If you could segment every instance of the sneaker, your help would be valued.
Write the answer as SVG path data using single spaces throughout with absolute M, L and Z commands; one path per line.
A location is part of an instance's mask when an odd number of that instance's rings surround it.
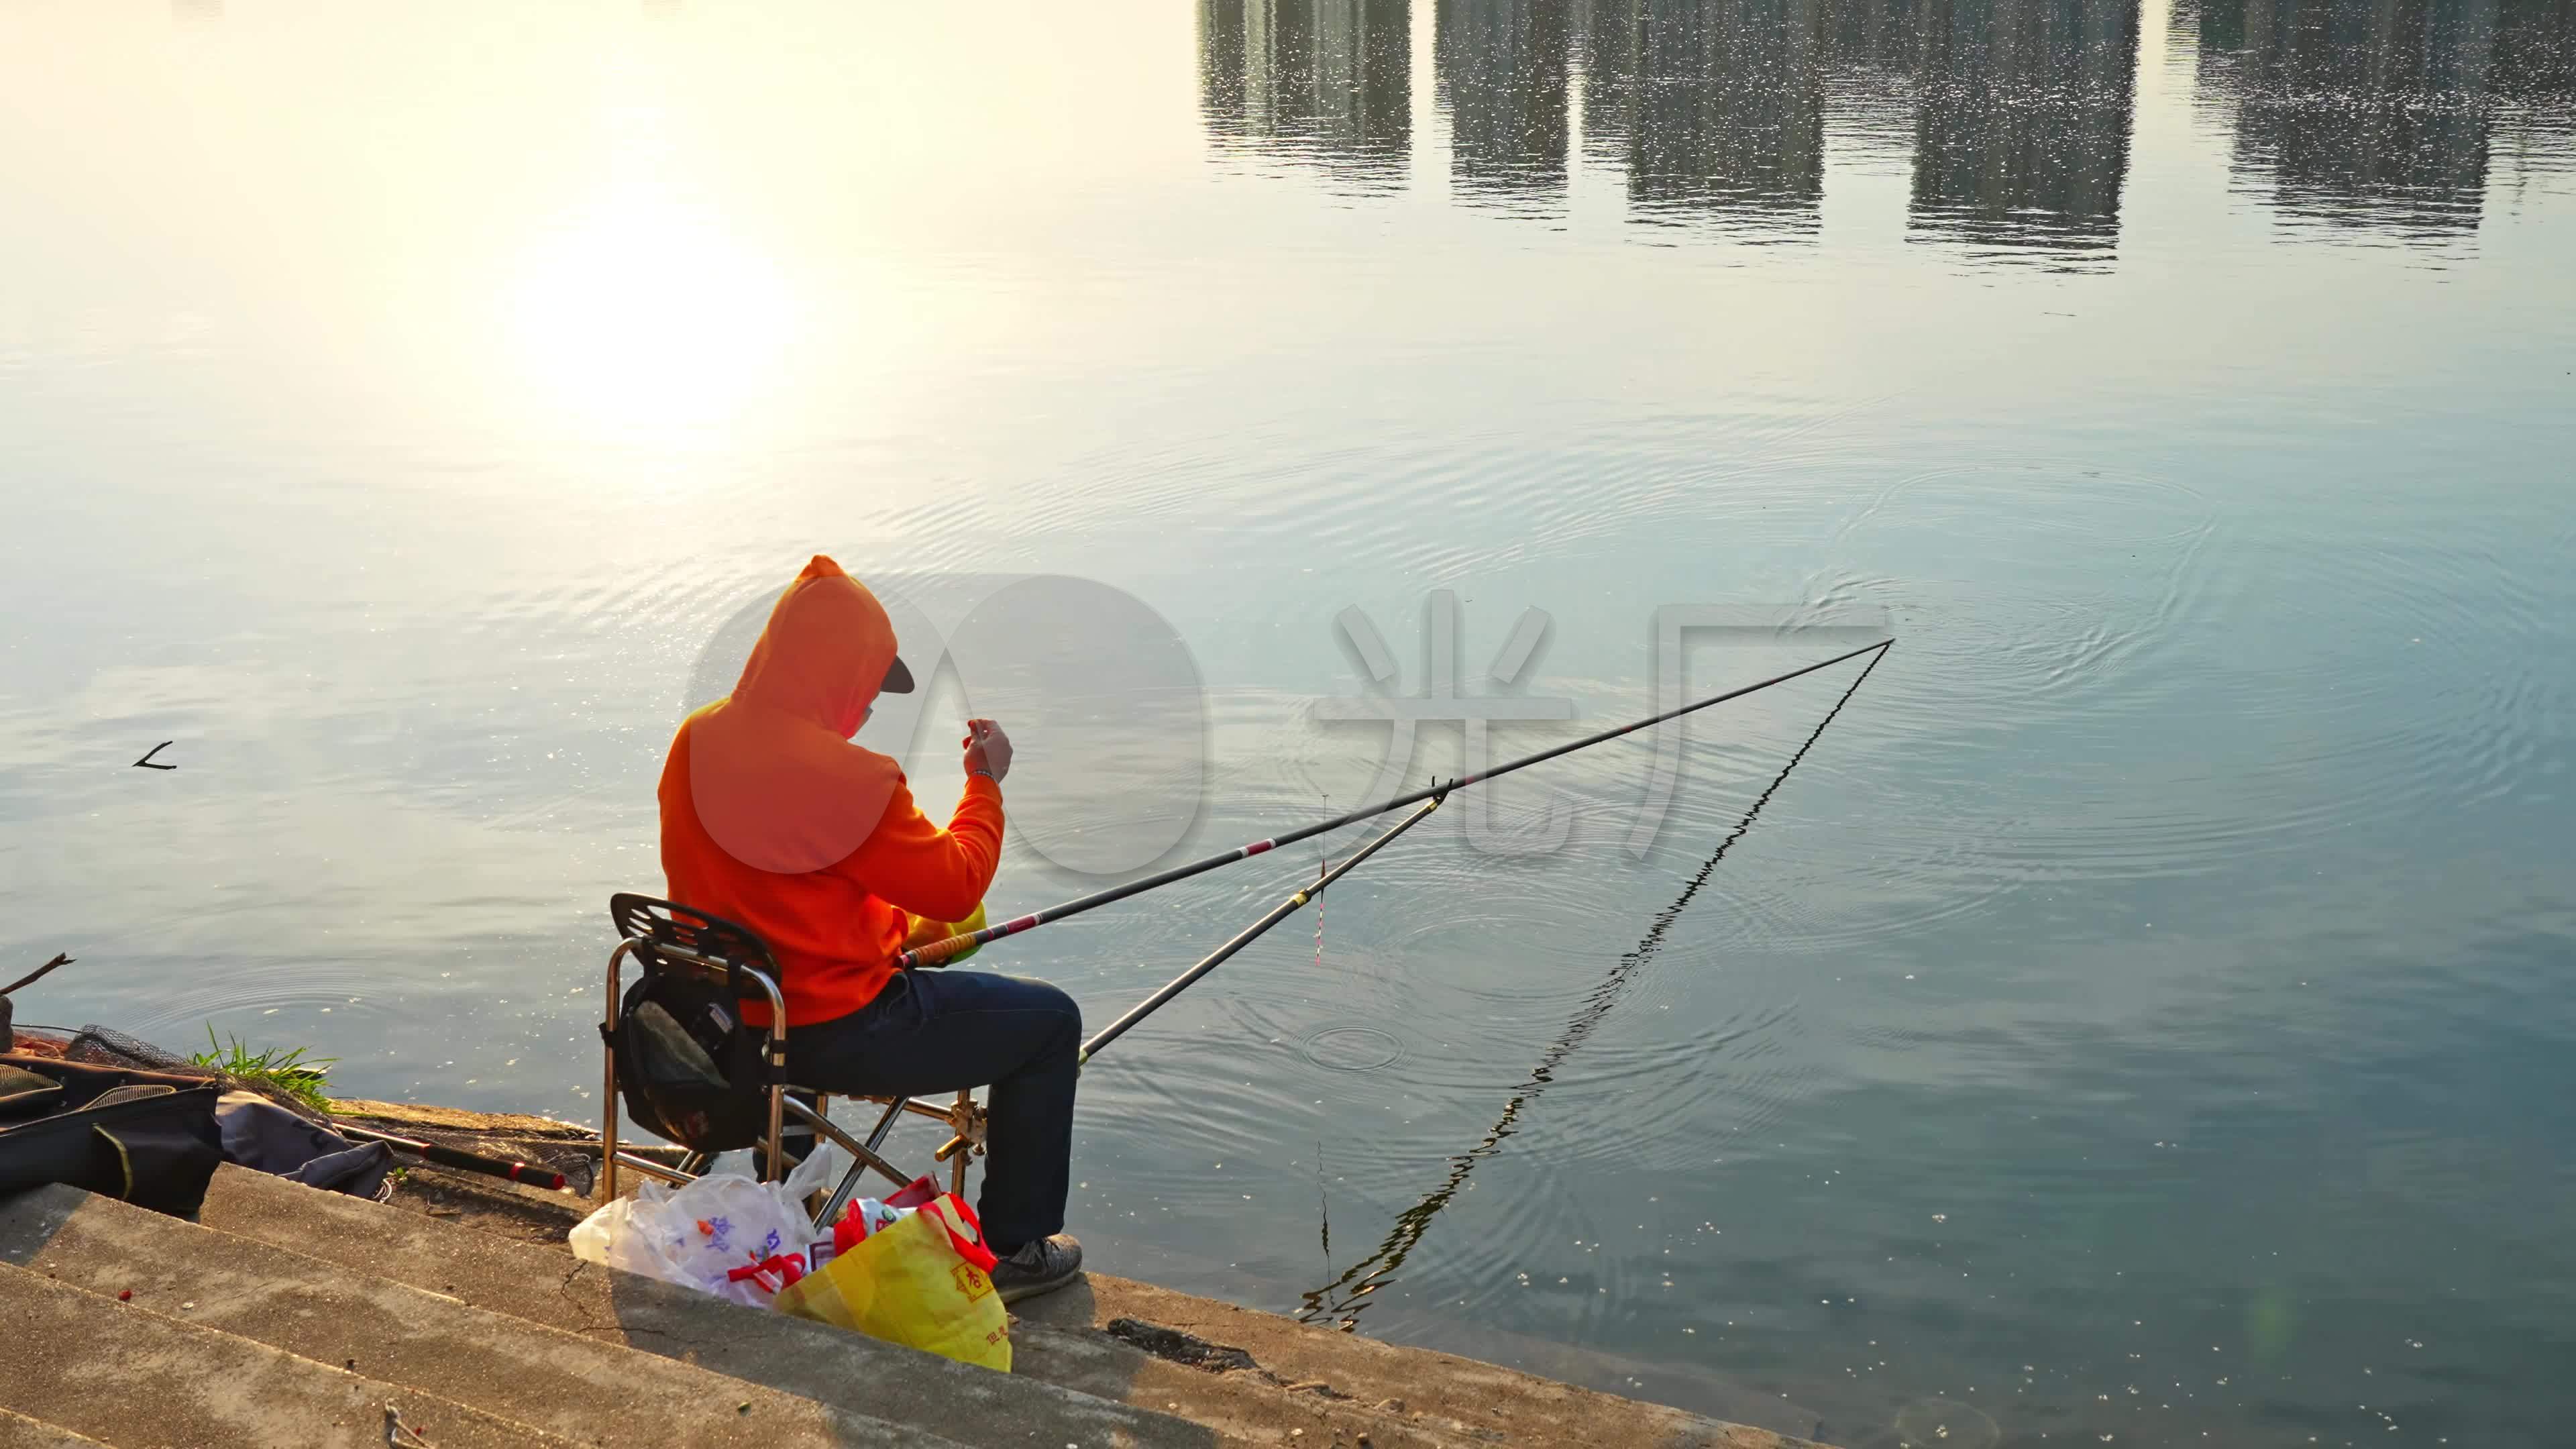
M 1062 1288 L 1081 1275 L 1082 1250 L 1077 1240 L 1070 1235 L 1061 1233 L 1029 1243 L 999 1260 L 990 1277 L 1005 1304 Z

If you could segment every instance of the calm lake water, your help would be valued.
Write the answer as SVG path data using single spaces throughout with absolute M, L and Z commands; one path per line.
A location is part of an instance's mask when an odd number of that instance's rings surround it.
M 1820 734 L 1856 663 L 1697 718 L 1660 804 L 1653 738 L 1597 749 L 1460 800 L 1102 1057 L 1085 1078 L 1073 1223 L 1104 1268 L 1855 1445 L 2558 1444 L 2576 1437 L 2576 826 L 2576 15 L 2560 0 L 1255 0 L 1066 6 L 179 4 L 0 10 L 0 482 L 9 497 L 0 686 L 0 972 L 72 952 L 21 1017 L 109 1023 L 182 1050 L 214 1032 L 337 1055 L 337 1090 L 596 1117 L 596 1004 L 611 890 L 658 890 L 651 789 L 671 726 L 731 678 L 746 615 L 817 549 L 888 585 L 938 685 L 867 732 L 944 800 L 964 710 L 1001 716 L 1021 744 L 996 910 L 1015 911 L 1649 710 L 1666 675 L 1706 692 L 1841 650 L 1845 636 L 1700 627 L 1885 621 L 1898 643 Z M 1046 974 L 1104 1022 L 1361 837 L 1350 831 L 992 949 L 976 964 Z

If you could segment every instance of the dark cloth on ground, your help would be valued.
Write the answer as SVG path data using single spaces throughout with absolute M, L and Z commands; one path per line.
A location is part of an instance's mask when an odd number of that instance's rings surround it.
M 373 1199 L 384 1197 L 392 1166 L 391 1149 L 382 1142 L 356 1143 L 286 1110 L 251 1092 L 225 1092 L 218 1100 L 216 1111 L 226 1161 L 312 1186 Z

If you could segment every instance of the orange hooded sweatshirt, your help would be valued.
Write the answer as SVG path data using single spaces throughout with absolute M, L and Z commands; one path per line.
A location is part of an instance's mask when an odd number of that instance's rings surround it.
M 964 919 L 980 902 L 995 874 L 1004 827 L 1000 788 L 986 776 L 971 776 L 946 830 L 918 810 L 895 761 L 851 743 L 897 654 L 893 628 L 880 602 L 827 557 L 818 554 L 780 597 L 732 695 L 691 714 L 675 735 L 658 788 L 662 856 L 670 899 L 748 926 L 778 958 L 790 1027 L 834 1018 L 864 1006 L 883 988 L 914 914 L 942 922 Z

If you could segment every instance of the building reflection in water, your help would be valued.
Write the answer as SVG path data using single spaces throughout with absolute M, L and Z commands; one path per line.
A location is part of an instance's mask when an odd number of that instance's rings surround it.
M 1787 239 L 1815 229 L 1822 194 L 1824 97 L 1822 57 L 1827 0 L 1598 0 L 1586 14 L 1582 40 L 1586 79 L 1585 134 L 1588 150 L 1623 164 L 1629 199 L 1640 221 L 1752 222 L 1751 235 Z
M 2576 9 L 2565 0 L 2200 0 L 2195 13 L 2201 95 L 2233 113 L 2235 169 L 2240 182 L 2267 193 L 2284 212 L 2303 220 L 2393 234 L 2437 237 L 2473 231 L 2479 221 L 2497 128 L 2563 127 L 2571 86 Z
M 2142 0 L 1431 0 L 1431 78 L 1449 130 L 1451 194 L 1463 204 L 1562 215 L 1574 166 L 1620 177 L 1630 222 L 1715 228 L 1762 240 L 1797 240 L 1817 234 L 1829 133 L 1859 159 L 1878 148 L 1910 156 L 1909 235 L 2074 266 L 2106 262 L 2116 246 L 2134 122 Z M 2440 238 L 2476 226 L 2492 153 L 2566 165 L 2576 75 L 2576 0 L 2173 0 L 2172 45 L 2198 44 L 2198 93 L 2227 113 L 2238 177 L 2287 213 L 2399 236 Z M 1202 104 L 1216 143 L 1310 162 L 1362 183 L 1401 184 L 1412 143 L 1412 8 L 1407 0 L 1201 0 Z
M 1985 244 L 2047 247 L 2078 255 L 2107 252 L 2116 243 L 2121 190 L 2127 171 L 2138 38 L 2138 0 L 1915 0 L 1916 148 L 1910 214 L 1915 226 Z
M 1568 167 L 1569 0 L 1436 0 L 1435 63 L 1440 101 L 1451 123 L 1451 181 L 1469 200 L 1548 211 L 1563 197 Z
M 1202 0 L 1200 31 L 1202 108 L 1210 134 L 1220 142 L 1315 164 L 1339 179 L 1363 187 L 1389 187 L 1403 182 L 1411 147 L 1412 51 L 1408 0 Z

